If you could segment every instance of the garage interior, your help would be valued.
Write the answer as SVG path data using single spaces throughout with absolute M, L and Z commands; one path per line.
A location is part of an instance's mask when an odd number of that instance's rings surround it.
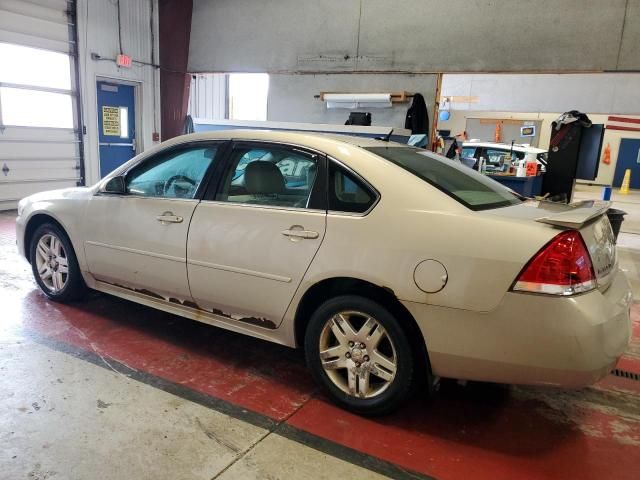
M 0 0 L 0 375 L 0 479 L 246 479 L 386 478 L 475 479 L 637 479 L 640 456 L 640 302 L 640 208 L 640 0 L 473 1 L 283 0 L 276 2 L 217 0 Z M 16 208 L 21 198 L 43 191 L 94 184 L 128 160 L 162 142 L 190 132 L 242 129 L 296 130 L 382 136 L 406 143 L 414 132 L 404 120 L 418 93 L 425 99 L 427 127 L 416 141 L 459 162 L 468 146 L 480 171 L 490 148 L 512 156 L 516 145 L 552 154 L 556 120 L 565 112 L 580 111 L 602 129 L 586 175 L 572 175 L 568 201 L 609 199 L 624 215 L 617 241 L 618 260 L 633 289 L 631 344 L 612 372 L 592 387 L 575 390 L 469 382 L 464 379 L 441 379 L 436 394 L 418 393 L 399 412 L 369 419 L 338 408 L 317 388 L 307 369 L 303 352 L 203 324 L 98 292 L 83 301 L 66 305 L 49 301 L 36 286 L 30 266 L 16 249 Z M 537 173 L 514 180 L 541 183 L 530 196 L 543 196 L 545 181 L 539 166 Z M 370 113 L 369 123 L 353 113 Z

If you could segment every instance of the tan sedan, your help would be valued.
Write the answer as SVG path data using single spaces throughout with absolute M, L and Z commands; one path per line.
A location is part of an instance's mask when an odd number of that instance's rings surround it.
M 570 206 L 526 201 L 490 179 L 433 153 L 380 140 L 270 131 L 233 131 L 182 136 L 141 154 L 93 186 L 35 194 L 19 202 L 18 247 L 31 264 L 36 281 L 47 296 L 57 301 L 72 301 L 91 288 L 212 325 L 293 347 L 304 347 L 308 365 L 317 380 L 338 404 L 362 414 L 379 414 L 396 408 L 420 381 L 432 383 L 439 377 L 498 382 L 576 387 L 594 383 L 613 367 L 630 339 L 630 286 L 618 267 L 613 236 L 605 214 L 608 204 L 589 202 Z

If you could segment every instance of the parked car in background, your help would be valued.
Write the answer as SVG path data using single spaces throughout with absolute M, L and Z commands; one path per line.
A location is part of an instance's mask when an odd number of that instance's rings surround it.
M 606 203 L 588 202 L 570 206 L 525 200 L 491 179 L 433 152 L 381 140 L 285 132 L 239 130 L 188 135 L 172 139 L 135 157 L 93 186 L 38 193 L 19 201 L 17 224 L 17 247 L 30 263 L 37 284 L 49 299 L 64 302 L 80 299 L 89 288 L 229 330 L 292 347 L 303 347 L 311 374 L 337 404 L 361 414 L 381 414 L 395 409 L 413 393 L 416 382 L 433 385 L 438 377 L 509 383 L 578 387 L 591 384 L 607 374 L 627 347 L 630 336 L 630 286 L 618 263 Z
M 478 160 L 483 158 L 487 171 L 500 171 L 505 162 L 506 158 L 510 156 L 512 161 L 523 160 L 528 153 L 535 153 L 537 162 L 540 166 L 540 171 L 545 172 L 547 163 L 547 151 L 542 149 L 525 145 L 513 144 L 515 145 L 501 143 L 474 141 L 468 141 L 463 143 L 462 148 L 461 159 L 465 165 L 470 166 L 477 170 Z

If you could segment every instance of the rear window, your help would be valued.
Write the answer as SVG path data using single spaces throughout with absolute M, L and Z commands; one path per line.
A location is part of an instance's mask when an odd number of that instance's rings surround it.
M 386 159 L 417 176 L 455 199 L 472 210 L 485 210 L 518 204 L 523 202 L 516 193 L 497 182 L 461 164 L 447 158 L 425 150 L 408 147 L 370 147 L 365 149 Z

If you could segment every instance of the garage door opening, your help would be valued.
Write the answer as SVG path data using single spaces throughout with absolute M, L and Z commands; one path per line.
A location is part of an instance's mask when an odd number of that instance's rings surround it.
M 234 73 L 230 74 L 192 74 L 189 98 L 188 113 L 194 118 L 213 120 L 266 121 L 269 86 L 269 75 L 265 73 Z
M 237 74 L 229 74 L 229 119 L 236 120 L 246 120 L 267 121 L 267 102 L 269 83 L 269 75 L 265 73 L 239 73 Z

